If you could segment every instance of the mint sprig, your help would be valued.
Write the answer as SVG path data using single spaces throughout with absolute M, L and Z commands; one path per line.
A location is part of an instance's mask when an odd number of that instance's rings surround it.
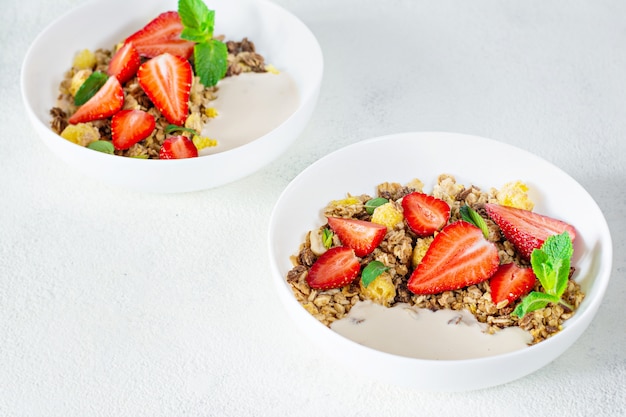
M 195 42 L 194 51 L 194 63 L 196 75 L 198 75 L 202 84 L 207 87 L 214 86 L 224 77 L 228 68 L 228 51 L 226 45 L 222 42 L 213 38 L 214 25 L 215 19 L 215 12 L 209 9 L 202 0 L 179 0 L 178 5 L 178 11 L 183 27 L 181 34 L 181 38 Z
M 382 262 L 375 260 L 367 264 L 363 270 L 361 275 L 361 279 L 364 287 L 366 287 L 380 275 L 389 269 L 389 267 L 385 266 Z
M 531 265 L 534 273 L 541 284 L 544 290 L 543 292 L 534 291 L 527 295 L 517 306 L 512 314 L 522 318 L 527 313 L 546 307 L 549 303 L 569 305 L 561 298 L 567 287 L 573 250 L 572 240 L 567 232 L 561 234 L 550 236 L 545 240 L 540 249 L 535 249 L 531 255 Z
M 485 221 L 477 212 L 467 205 L 463 205 L 465 206 L 460 207 L 460 213 L 463 220 L 472 224 L 481 229 L 486 239 L 489 235 L 489 231 Z

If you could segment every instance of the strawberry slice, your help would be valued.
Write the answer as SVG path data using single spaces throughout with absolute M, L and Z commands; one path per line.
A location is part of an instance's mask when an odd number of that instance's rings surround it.
M 442 231 L 436 235 L 419 265 L 413 272 L 407 284 L 409 290 L 416 294 L 436 294 L 444 291 L 460 289 L 489 279 L 497 270 L 499 263 L 498 251 L 495 245 L 485 239 L 482 231 L 477 227 L 465 221 L 458 221 L 444 227 Z
M 143 63 L 138 69 L 138 82 L 148 97 L 170 123 L 180 126 L 183 126 L 188 115 L 188 105 L 193 75 L 190 63 L 184 59 L 168 53 L 164 53 Z
M 140 30 L 128 37 L 125 41 L 126 44 L 132 43 L 139 54 L 145 57 L 152 58 L 164 53 L 169 53 L 188 60 L 192 54 L 195 43 L 190 41 L 179 38 L 183 29 L 183 25 L 178 13 L 174 11 L 169 11 L 159 15 Z
M 161 147 L 159 158 L 162 159 L 181 159 L 197 157 L 198 155 L 198 150 L 192 141 L 186 137 L 181 135 L 179 136 L 175 136 L 165 139 Z
M 342 287 L 352 282 L 358 276 L 360 269 L 360 264 L 359 260 L 352 249 L 344 246 L 332 248 L 328 250 L 317 259 L 311 267 L 306 278 L 307 282 L 311 288 L 315 289 L 324 290 Z
M 121 110 L 113 116 L 111 122 L 112 142 L 115 148 L 119 150 L 124 150 L 129 148 L 133 145 L 149 136 L 155 130 L 155 118 L 150 114 L 140 110 Z
M 490 279 L 489 283 L 491 290 L 491 297 L 493 302 L 497 305 L 506 299 L 510 303 L 527 294 L 534 287 L 536 280 L 536 276 L 531 268 L 520 267 L 512 262 L 500 266 L 494 275 Z
M 418 192 L 413 192 L 403 197 L 402 201 L 402 205 L 406 221 L 411 230 L 421 237 L 430 236 L 435 232 L 442 229 L 447 223 L 450 217 L 450 207 L 445 201 L 429 195 Z
M 107 72 L 109 76 L 113 76 L 117 77 L 121 84 L 125 83 L 133 77 L 134 77 L 141 63 L 139 54 L 130 42 L 121 46 L 119 50 L 114 55 L 110 61 Z
M 357 257 L 363 257 L 374 251 L 385 237 L 387 230 L 386 226 L 362 220 L 328 217 L 328 224 L 333 231 L 339 238 L 343 245 L 347 246 L 353 249 Z
M 572 241 L 574 241 L 576 234 L 574 227 L 562 221 L 530 211 L 522 209 L 490 203 L 485 205 L 486 210 L 491 219 L 499 226 L 505 238 L 511 242 L 525 259 L 530 259 L 532 251 L 536 248 L 540 248 L 545 240 L 552 235 L 560 234 L 567 230 Z
M 116 113 L 122 108 L 124 101 L 124 93 L 121 85 L 116 77 L 109 77 L 102 87 L 85 103 L 77 109 L 77 110 L 69 119 L 69 123 L 74 124 L 92 121 L 109 117 Z

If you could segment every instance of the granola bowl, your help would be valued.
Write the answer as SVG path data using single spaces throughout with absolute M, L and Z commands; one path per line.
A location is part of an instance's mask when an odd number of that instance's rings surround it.
M 217 187 L 243 178 L 268 165 L 281 155 L 302 133 L 311 117 L 318 98 L 323 72 L 323 58 L 321 49 L 314 35 L 299 18 L 268 0 L 233 0 L 225 2 L 206 0 L 208 8 L 215 11 L 214 35 L 226 41 L 241 41 L 246 38 L 254 44 L 256 52 L 264 58 L 266 72 L 284 75 L 290 78 L 292 107 L 274 121 L 274 125 L 235 142 L 212 136 L 213 148 L 198 151 L 199 157 L 171 160 L 130 157 L 94 151 L 65 139 L 51 128 L 51 110 L 59 100 L 59 87 L 77 54 L 84 49 L 94 51 L 100 48 L 111 50 L 164 11 L 177 11 L 177 0 L 158 0 L 147 2 L 140 0 L 92 0 L 80 5 L 54 21 L 42 31 L 32 44 L 25 57 L 21 73 L 21 91 L 26 110 L 37 134 L 52 153 L 79 172 L 106 185 L 140 191 L 164 193 L 189 192 Z M 263 103 L 257 103 L 257 107 L 246 111 L 228 126 L 255 126 L 257 122 L 250 118 Z M 217 92 L 226 91 L 220 81 Z M 265 108 L 275 113 L 271 106 L 265 103 Z
M 344 365 L 345 374 L 366 376 L 375 380 L 426 391 L 468 391 L 504 384 L 529 375 L 555 360 L 579 338 L 592 321 L 603 299 L 612 268 L 612 242 L 606 221 L 601 211 L 587 191 L 565 172 L 539 157 L 528 152 L 494 140 L 469 135 L 440 132 L 420 132 L 399 134 L 362 141 L 331 153 L 314 163 L 293 179 L 280 196 L 273 210 L 269 226 L 268 243 L 273 282 L 287 314 L 302 337 L 310 340 L 328 355 L 329 366 Z M 380 319 L 377 329 L 367 327 L 357 336 L 340 334 L 333 325 L 346 319 L 347 306 L 364 305 L 363 298 L 351 299 L 355 281 L 342 288 L 328 291 L 302 287 L 298 277 L 302 270 L 311 276 L 313 269 L 302 268 L 303 258 L 313 247 L 311 234 L 327 223 L 327 207 L 347 207 L 340 204 L 362 204 L 353 200 L 369 201 L 382 189 L 392 189 L 389 183 L 408 184 L 419 188 L 415 179 L 420 179 L 425 193 L 435 188 L 442 180 L 450 182 L 450 176 L 475 194 L 488 193 L 512 181 L 523 181 L 535 211 L 561 220 L 575 226 L 571 264 L 575 268 L 567 283 L 579 291 L 580 301 L 559 327 L 541 330 L 550 334 L 538 342 L 528 339 L 523 345 L 508 351 L 494 351 L 481 340 L 477 343 L 472 342 L 459 330 L 441 339 L 441 327 L 466 327 L 453 320 L 414 332 L 396 330 L 396 315 Z M 418 339 L 429 345 L 432 339 L 444 344 L 434 354 L 408 353 L 402 348 Z M 394 155 L 393 163 L 380 165 L 380 155 Z M 358 329 L 364 320 L 356 316 L 349 320 Z M 406 230 L 401 222 L 395 229 L 387 229 L 387 237 L 394 230 Z M 470 348 L 478 347 L 480 354 L 470 354 Z M 361 261 L 361 273 L 365 275 L 364 257 Z M 339 269 L 350 260 L 332 266 Z M 323 321 L 331 314 L 331 325 Z M 331 233 L 331 246 L 337 243 Z M 488 304 L 483 297 L 476 302 Z M 454 352 L 451 357 L 442 352 Z M 481 284 L 473 286 L 476 292 Z M 423 300 L 422 296 L 410 300 Z

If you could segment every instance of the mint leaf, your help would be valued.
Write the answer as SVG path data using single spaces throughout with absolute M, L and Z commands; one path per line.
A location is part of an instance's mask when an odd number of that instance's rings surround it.
M 550 303 L 558 303 L 561 299 L 558 297 L 540 292 L 533 291 L 526 296 L 516 307 L 512 314 L 520 318 L 524 316 L 528 313 L 545 307 Z
M 194 29 L 199 33 L 203 33 L 207 36 L 207 40 L 211 39 L 213 35 L 214 15 L 215 15 L 214 11 L 210 10 L 202 0 L 179 0 L 178 5 L 178 12 L 184 27 L 190 29 Z M 189 40 L 195 40 L 184 37 L 181 33 L 181 38 Z
M 215 86 L 225 75 L 228 68 L 228 53 L 227 46 L 222 42 L 212 38 L 209 42 L 196 44 L 194 48 L 194 60 L 196 73 L 200 78 L 201 83 L 207 87 Z
M 94 71 L 83 83 L 78 89 L 75 95 L 74 100 L 75 105 L 79 106 L 85 103 L 95 95 L 106 82 L 108 79 L 108 75 L 102 72 L 98 71 Z
M 322 242 L 325 248 L 328 249 L 332 246 L 333 240 L 333 235 L 334 235 L 333 231 L 328 228 L 324 228 L 322 232 Z
M 363 269 L 361 277 L 362 282 L 365 288 L 380 275 L 384 272 L 390 268 L 386 266 L 381 262 L 376 260 L 371 262 Z
M 561 297 L 567 287 L 570 268 L 570 261 L 573 254 L 573 246 L 568 233 L 564 232 L 563 234 L 550 236 L 544 242 L 540 249 L 535 249 L 531 255 L 531 264 L 534 272 L 540 282 L 546 293 L 559 297 Z
M 198 43 L 208 42 L 212 37 L 208 37 L 204 31 L 192 28 L 183 28 L 180 37 L 184 39 Z
M 387 203 L 390 201 L 387 199 L 382 197 L 378 197 L 378 198 L 371 199 L 366 202 L 364 206 L 365 206 L 366 212 L 371 215 L 377 207 Z
M 104 153 L 110 154 L 114 154 L 114 148 L 113 144 L 109 141 L 105 140 L 97 140 L 92 142 L 87 145 L 87 148 Z
M 165 131 L 166 134 L 171 134 L 171 133 L 180 131 L 181 132 L 188 132 L 192 134 L 198 135 L 199 134 L 196 130 L 189 128 L 172 124 L 170 124 L 166 126 Z
M 472 224 L 481 229 L 486 239 L 490 233 L 488 229 L 485 221 L 477 212 L 467 205 L 463 205 L 465 206 L 460 207 L 460 213 L 463 220 Z

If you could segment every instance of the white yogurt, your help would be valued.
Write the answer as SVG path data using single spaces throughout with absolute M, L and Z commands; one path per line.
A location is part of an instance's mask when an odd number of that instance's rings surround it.
M 206 148 L 199 151 L 201 155 L 213 154 L 241 146 L 273 130 L 295 112 L 299 104 L 299 96 L 296 84 L 287 73 L 281 72 L 277 74 L 268 72 L 266 73 L 243 73 L 237 76 L 226 77 L 219 82 L 216 100 L 212 101 L 211 106 L 217 110 L 218 115 L 210 120 L 203 129 L 203 135 L 216 140 L 219 144 L 215 147 Z
M 434 311 L 414 307 L 407 304 L 398 304 L 390 309 L 369 301 L 363 301 L 354 305 L 346 317 L 331 324 L 331 329 L 344 336 L 360 344 L 385 352 L 404 356 L 425 359 L 455 360 L 477 358 L 509 352 L 527 347 L 532 340 L 531 334 L 518 327 L 509 327 L 492 334 L 485 333 L 486 325 L 480 322 L 468 311 L 442 310 Z

